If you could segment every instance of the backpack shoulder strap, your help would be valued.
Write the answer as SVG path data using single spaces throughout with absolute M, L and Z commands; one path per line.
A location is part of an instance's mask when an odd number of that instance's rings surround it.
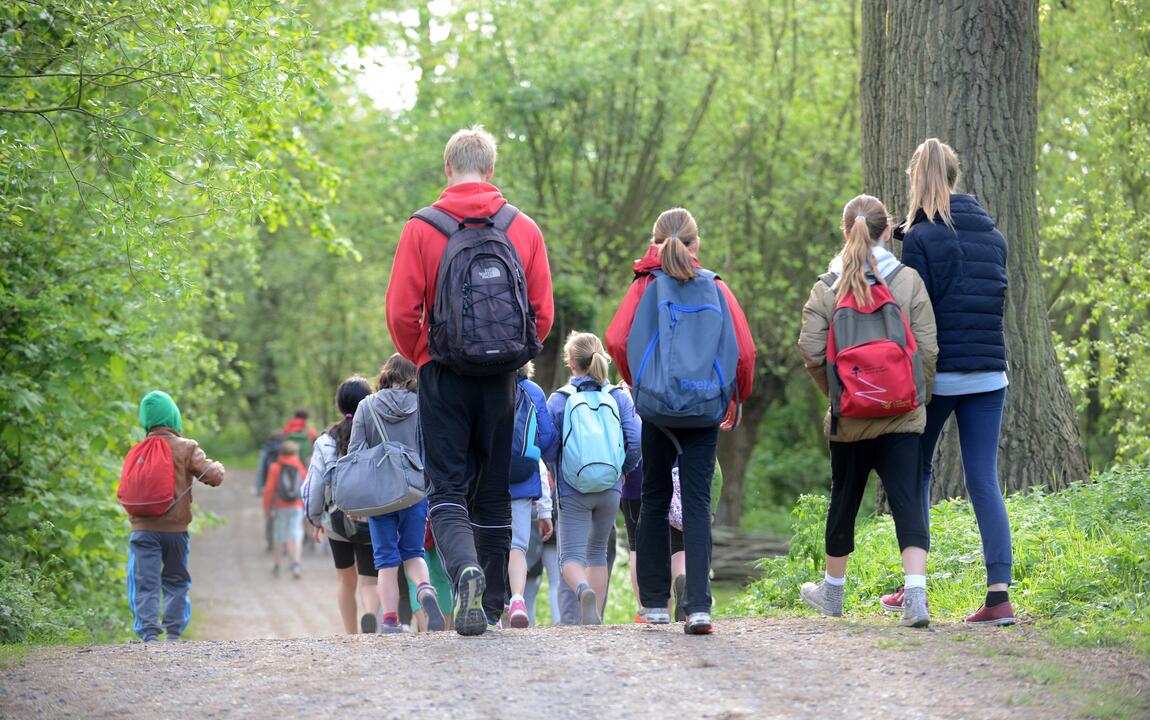
M 494 228 L 502 232 L 506 233 L 511 224 L 518 215 L 520 211 L 515 206 L 510 203 L 506 203 L 491 218 Z
M 829 271 L 819 276 L 819 280 L 823 282 L 828 288 L 833 288 L 838 279 L 838 275 L 837 273 Z
M 569 398 L 577 391 L 573 385 L 569 383 L 557 389 L 556 392 L 565 396 Z
M 696 271 L 697 276 L 707 279 L 713 282 L 719 280 L 720 276 L 716 273 L 712 271 L 705 268 L 697 268 Z
M 448 213 L 432 206 L 428 206 L 418 211 L 411 216 L 414 219 L 418 219 L 430 225 L 446 237 L 450 238 L 459 228 L 459 222 L 452 216 Z
M 899 273 L 905 266 L 905 265 L 900 262 L 896 266 L 891 272 L 884 276 L 885 282 L 889 285 Z

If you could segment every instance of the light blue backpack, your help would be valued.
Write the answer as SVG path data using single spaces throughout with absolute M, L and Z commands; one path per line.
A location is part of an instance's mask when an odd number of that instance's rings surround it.
M 604 491 L 613 487 L 620 479 L 625 458 L 624 438 L 618 405 L 610 393 L 613 388 L 609 383 L 601 386 L 593 382 L 586 382 L 577 387 L 569 384 L 556 391 L 567 397 L 563 417 L 562 460 L 561 468 L 564 480 L 574 489 L 584 494 Z

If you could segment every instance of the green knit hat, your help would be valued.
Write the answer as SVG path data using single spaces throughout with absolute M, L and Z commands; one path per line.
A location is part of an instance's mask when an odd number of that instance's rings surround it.
M 182 423 L 181 414 L 176 404 L 169 395 L 161 391 L 153 391 L 145 395 L 140 404 L 140 422 L 146 432 L 156 427 L 163 426 L 174 430 L 178 433 L 182 432 Z

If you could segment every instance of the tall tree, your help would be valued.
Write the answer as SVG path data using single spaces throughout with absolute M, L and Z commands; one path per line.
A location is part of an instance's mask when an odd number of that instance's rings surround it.
M 1010 385 L 1000 444 L 999 471 L 1007 489 L 1016 490 L 1035 485 L 1057 487 L 1070 480 L 1084 479 L 1088 472 L 1076 412 L 1057 361 L 1050 334 L 1041 276 L 1035 187 L 1039 40 L 1038 0 L 991 0 L 979 3 L 952 0 L 924 3 L 913 0 L 868 0 L 863 3 L 861 95 L 864 180 L 868 190 L 889 202 L 895 215 L 905 208 L 905 165 L 918 142 L 933 135 L 951 144 L 959 155 L 963 174 L 962 189 L 979 197 L 1009 243 L 1006 324 Z M 962 495 L 964 491 L 953 423 L 944 433 L 933 498 Z

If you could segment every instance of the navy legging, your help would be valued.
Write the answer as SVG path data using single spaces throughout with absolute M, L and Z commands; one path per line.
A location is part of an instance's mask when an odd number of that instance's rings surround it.
M 978 523 L 987 571 L 987 584 L 1011 583 L 1012 557 L 1010 526 L 997 473 L 998 447 L 1006 388 L 994 391 L 956 396 L 934 395 L 927 407 L 927 421 L 921 444 L 923 464 L 923 499 L 925 518 L 929 526 L 930 491 L 934 450 L 943 427 L 952 413 L 956 415 L 966 489 Z

